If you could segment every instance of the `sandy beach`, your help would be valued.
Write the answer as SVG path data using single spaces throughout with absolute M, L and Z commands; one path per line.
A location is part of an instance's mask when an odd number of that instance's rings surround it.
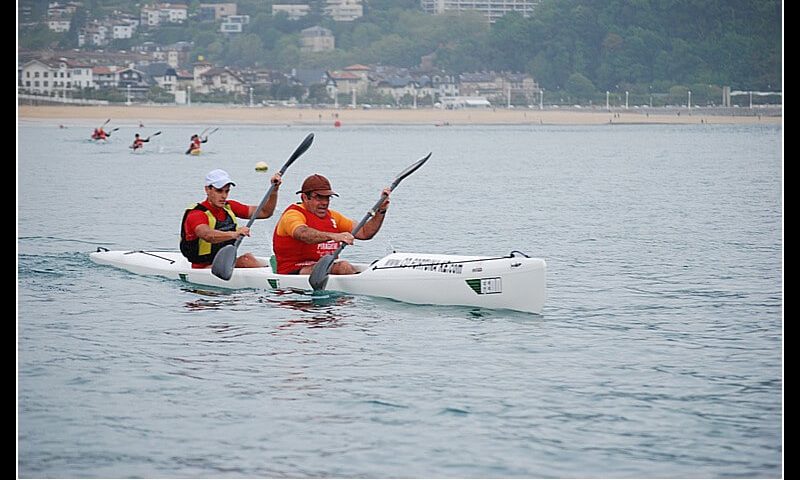
M 374 125 L 411 124 L 446 126 L 451 125 L 523 125 L 527 124 L 562 125 L 645 124 L 782 124 L 782 116 L 759 115 L 757 111 L 740 109 L 732 114 L 719 114 L 718 110 L 692 109 L 615 110 L 611 112 L 600 109 L 491 109 L 444 110 L 427 108 L 413 109 L 323 109 L 278 107 L 196 106 L 51 106 L 18 105 L 18 119 L 28 121 L 51 121 L 65 124 L 71 122 L 94 124 L 100 119 L 112 118 L 117 121 L 177 123 L 193 122 L 208 123 L 287 125 L 299 125 L 332 124 L 338 119 L 343 127 L 349 124 Z

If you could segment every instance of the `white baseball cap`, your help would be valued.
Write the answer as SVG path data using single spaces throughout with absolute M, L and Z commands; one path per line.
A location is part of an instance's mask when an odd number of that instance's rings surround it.
M 212 186 L 216 188 L 220 189 L 224 187 L 229 184 L 234 186 L 236 185 L 231 179 L 227 172 L 223 170 L 219 169 L 215 169 L 210 172 L 206 175 L 205 182 L 205 186 Z

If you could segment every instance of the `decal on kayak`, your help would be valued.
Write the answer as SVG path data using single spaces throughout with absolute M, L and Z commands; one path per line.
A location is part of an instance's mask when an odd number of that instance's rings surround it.
M 279 281 L 276 279 L 268 279 L 267 281 L 271 288 L 275 289 L 279 288 Z
M 464 266 L 460 263 L 435 261 L 436 259 L 413 257 L 406 257 L 401 259 L 389 259 L 383 264 L 382 268 L 398 267 L 411 268 L 417 270 L 436 272 L 451 274 L 461 274 Z
M 502 293 L 502 281 L 501 277 L 495 277 L 491 278 L 471 279 L 466 280 L 466 282 L 478 295 Z

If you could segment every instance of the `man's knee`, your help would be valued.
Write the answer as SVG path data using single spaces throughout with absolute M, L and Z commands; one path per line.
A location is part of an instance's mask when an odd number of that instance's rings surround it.
M 338 275 L 348 275 L 357 273 L 354 267 L 349 262 L 345 261 L 338 261 L 332 266 L 331 273 Z
M 267 263 L 258 259 L 251 253 L 247 253 L 237 258 L 236 267 L 241 268 L 251 268 L 266 267 Z

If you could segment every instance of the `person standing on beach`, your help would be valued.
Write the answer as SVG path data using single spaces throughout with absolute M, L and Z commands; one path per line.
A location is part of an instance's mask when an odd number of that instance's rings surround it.
M 256 210 L 257 206 L 246 205 L 233 200 L 227 200 L 231 187 L 236 185 L 224 170 L 216 169 L 207 174 L 205 180 L 205 192 L 207 197 L 204 201 L 191 205 L 185 210 L 181 224 L 181 236 L 180 249 L 182 253 L 192 264 L 192 268 L 206 268 L 210 267 L 217 252 L 225 246 L 234 244 L 240 236 L 250 236 L 250 229 L 246 226 L 239 227 L 236 218 L 251 218 Z M 270 180 L 275 186 L 268 200 L 255 218 L 263 219 L 271 217 L 277 204 L 278 190 L 281 183 L 281 173 L 276 173 Z M 267 266 L 250 252 L 238 257 L 235 266 L 239 268 L 250 268 Z

